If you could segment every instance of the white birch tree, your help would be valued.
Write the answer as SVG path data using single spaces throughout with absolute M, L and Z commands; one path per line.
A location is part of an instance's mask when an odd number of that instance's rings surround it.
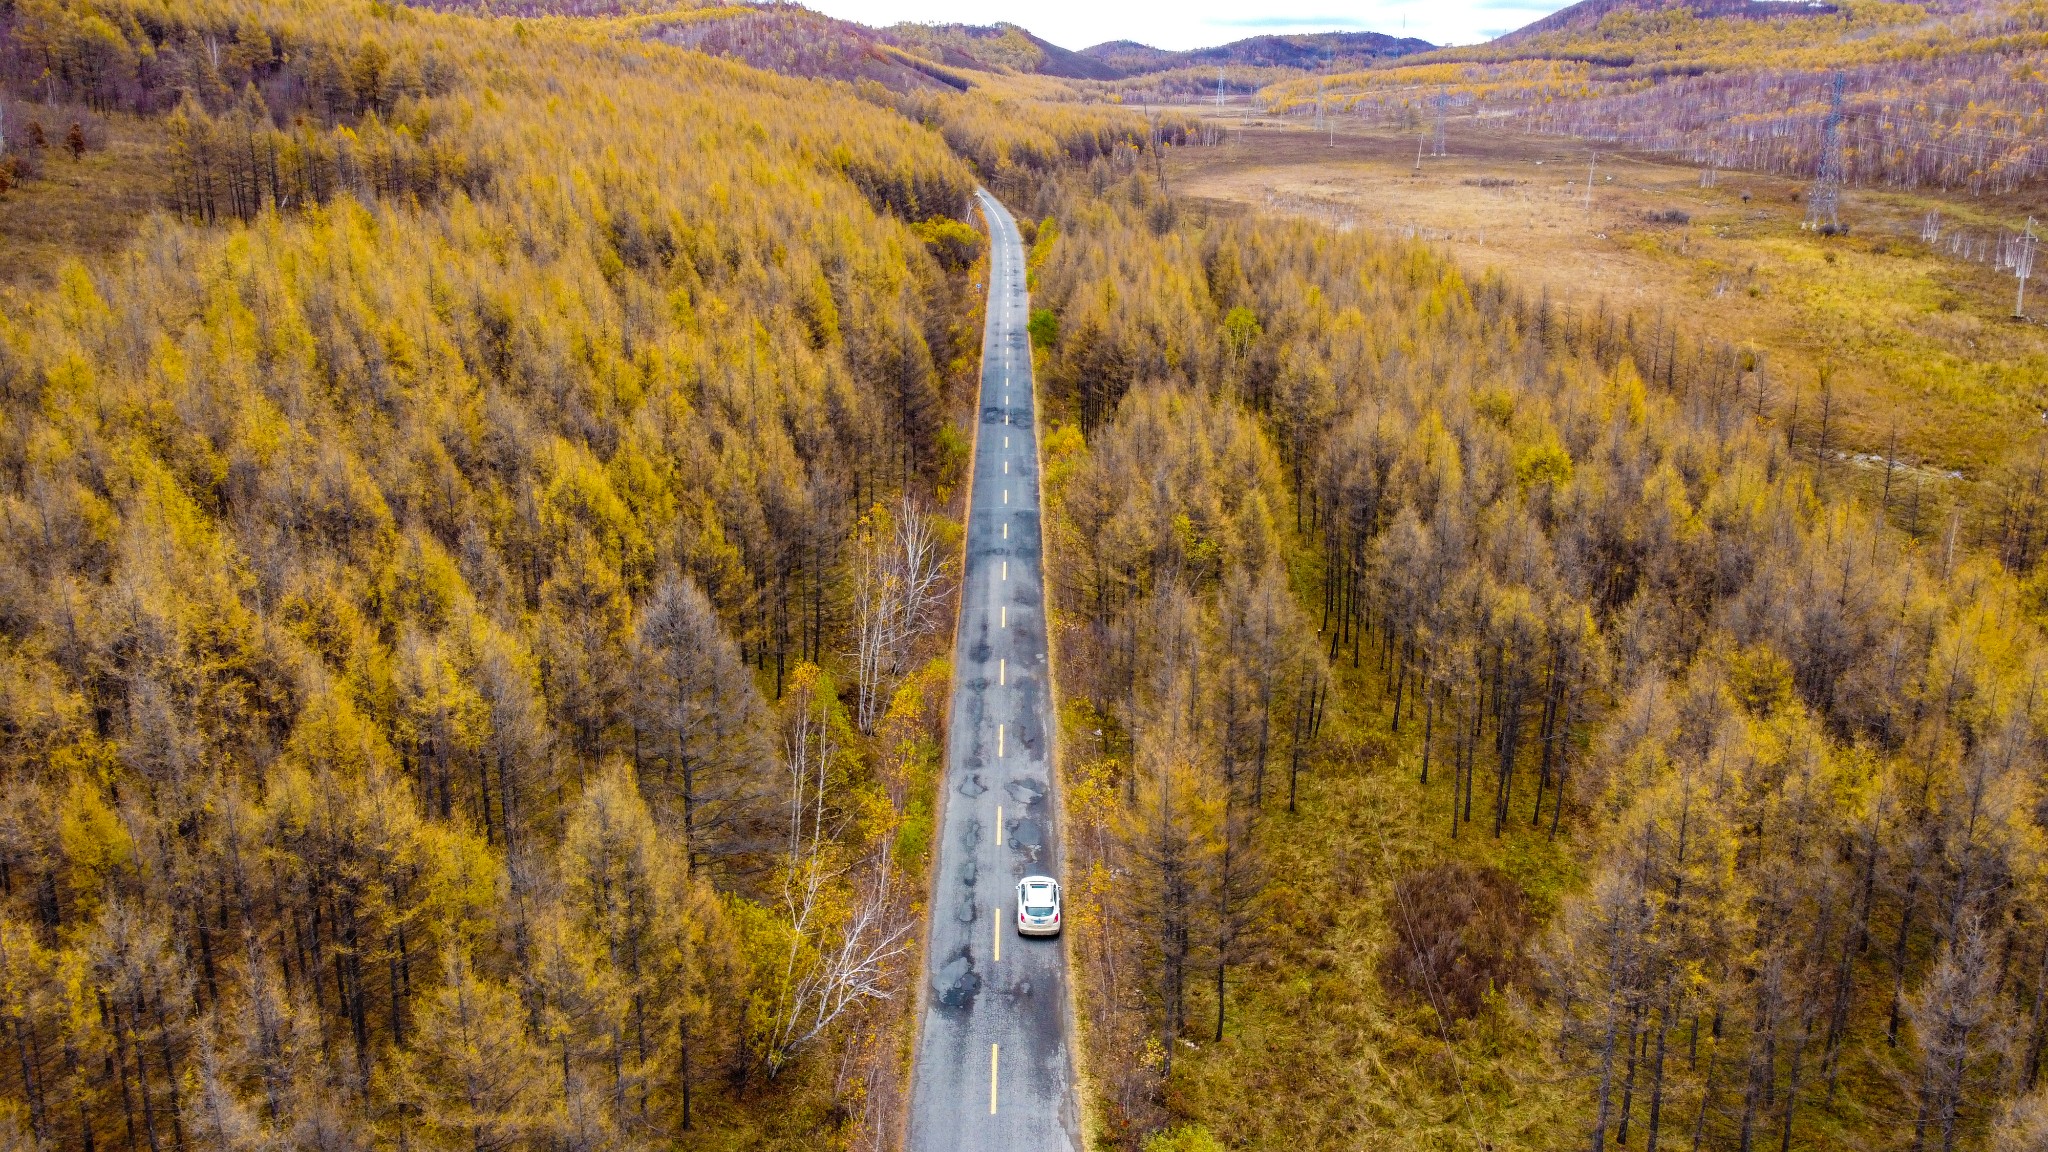
M 906 495 L 893 515 L 878 504 L 861 523 L 852 571 L 856 683 L 856 721 L 862 733 L 870 735 L 887 702 L 890 685 L 901 676 L 905 661 L 917 640 L 934 628 L 936 610 L 945 596 L 947 566 L 939 548 L 931 516 Z

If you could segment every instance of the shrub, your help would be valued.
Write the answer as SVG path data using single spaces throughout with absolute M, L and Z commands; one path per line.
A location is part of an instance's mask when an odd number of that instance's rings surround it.
M 1027 326 L 1027 330 L 1034 347 L 1041 350 L 1049 349 L 1057 343 L 1059 336 L 1059 318 L 1051 309 L 1032 309 Z
M 1525 945 L 1532 926 L 1522 894 L 1512 880 L 1498 870 L 1454 861 L 1411 871 L 1397 879 L 1388 913 L 1396 938 L 1381 959 L 1381 979 L 1389 989 L 1431 1004 L 1454 1020 L 1477 1015 L 1487 994 L 1522 979 L 1526 966 Z
M 979 252 L 982 238 L 980 233 L 972 227 L 960 221 L 944 217 L 935 217 L 912 225 L 913 230 L 924 242 L 941 265 L 950 270 L 957 271 L 973 263 Z
M 1190 1123 L 1155 1133 L 1144 1142 L 1144 1152 L 1224 1152 L 1224 1145 L 1202 1125 Z

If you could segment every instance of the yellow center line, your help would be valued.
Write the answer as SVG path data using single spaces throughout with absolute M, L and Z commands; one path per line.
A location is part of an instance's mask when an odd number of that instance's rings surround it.
M 1007 607 L 1003 606 L 1000 610 L 1001 614 L 1001 626 L 1007 628 Z
M 1001 577 L 1003 581 L 1007 581 L 1007 561 L 1005 560 L 1001 562 Z
M 991 1066 L 989 1112 L 994 1116 L 997 1112 L 997 1094 L 999 1059 L 999 1044 L 991 1044 Z
M 1000 963 L 1000 947 L 1003 931 L 1003 909 L 999 906 L 993 909 L 993 942 L 994 952 L 993 961 Z
M 1000 758 L 1004 755 L 1005 732 L 1005 725 L 999 723 L 998 730 L 998 757 Z
M 999 685 L 1006 685 L 1006 658 L 999 658 Z
M 1007 540 L 1008 532 L 1008 525 L 1006 521 L 1002 526 L 1003 539 Z

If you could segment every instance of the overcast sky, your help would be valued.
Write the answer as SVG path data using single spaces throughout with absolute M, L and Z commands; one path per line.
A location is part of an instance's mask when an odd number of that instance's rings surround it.
M 1569 0 L 1257 0 L 1013 0 L 801 0 L 808 6 L 828 14 L 877 26 L 903 21 L 1019 24 L 1052 43 L 1077 50 L 1106 40 L 1129 39 L 1167 49 L 1206 47 L 1259 34 L 1343 30 L 1412 35 L 1437 43 L 1472 43 L 1506 32 L 1564 6 Z

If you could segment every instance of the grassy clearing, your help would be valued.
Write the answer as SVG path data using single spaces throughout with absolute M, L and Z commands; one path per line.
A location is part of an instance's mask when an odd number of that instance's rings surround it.
M 167 141 L 161 126 L 124 115 L 107 120 L 107 146 L 75 160 L 61 146 L 48 149 L 40 178 L 21 183 L 0 197 L 0 302 L 10 291 L 54 284 L 54 272 L 66 258 L 100 261 L 117 252 L 132 238 L 141 220 L 162 202 L 166 186 L 164 158 Z
M 1474 1020 L 1443 1022 L 1429 1004 L 1386 989 L 1378 968 L 1395 930 L 1390 913 L 1392 881 L 1412 869 L 1452 858 L 1500 868 L 1522 889 L 1539 924 L 1580 877 L 1566 845 L 1518 819 L 1495 841 L 1479 819 L 1451 835 L 1449 777 L 1434 765 L 1430 785 L 1420 785 L 1420 728 L 1404 717 L 1402 734 L 1395 735 L 1374 674 L 1342 663 L 1321 753 L 1302 773 L 1297 814 L 1286 812 L 1284 791 L 1274 800 L 1264 838 L 1273 877 L 1264 958 L 1231 979 L 1225 1040 L 1184 1051 L 1169 1090 L 1169 1108 L 1202 1124 L 1233 1148 L 1509 1149 L 1551 1147 L 1568 1127 L 1574 1105 L 1547 1066 L 1548 1013 L 1517 988 L 1501 989 Z M 1204 983 L 1192 1000 L 1190 1019 L 1214 1021 L 1214 995 Z M 1523 817 L 1533 796 L 1525 793 L 1515 803 Z

